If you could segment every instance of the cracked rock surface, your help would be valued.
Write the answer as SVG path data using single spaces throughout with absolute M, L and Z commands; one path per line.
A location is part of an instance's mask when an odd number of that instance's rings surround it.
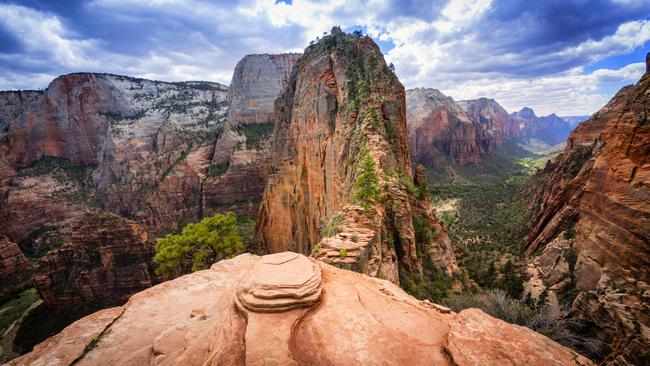
M 210 268 L 163 283 L 132 296 L 126 305 L 101 311 L 81 319 L 39 345 L 30 353 L 11 361 L 8 365 L 199 365 L 304 365 L 308 364 L 363 365 L 395 364 L 410 365 L 550 365 L 592 364 L 587 359 L 533 331 L 495 319 L 474 308 L 457 313 L 425 301 L 418 301 L 391 282 L 338 268 L 295 253 L 284 252 L 262 257 L 246 254 L 217 263 Z

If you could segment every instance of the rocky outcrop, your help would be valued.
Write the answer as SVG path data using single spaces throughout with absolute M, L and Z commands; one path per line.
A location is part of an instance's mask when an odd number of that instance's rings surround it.
M 26 285 L 29 281 L 32 265 L 27 259 L 17 244 L 12 242 L 4 235 L 0 235 L 0 298 L 12 293 L 14 291 L 20 289 Z
M 456 313 L 427 301 L 418 301 L 390 282 L 343 270 L 295 253 L 280 253 L 262 257 L 246 254 L 214 264 L 211 269 L 198 272 L 169 281 L 132 296 L 126 305 L 102 311 L 81 319 L 34 348 L 32 352 L 11 361 L 9 365 L 45 364 L 54 360 L 63 365 L 104 365 L 108 364 L 135 365 L 161 364 L 170 365 L 316 364 L 487 365 L 590 365 L 589 360 L 531 330 L 495 319 L 475 308 Z M 243 305 L 242 299 L 250 300 L 255 306 Z
M 422 275 L 422 262 L 427 258 L 437 267 L 451 274 L 457 269 L 450 242 L 445 229 L 436 220 L 429 206 L 414 187 L 408 150 L 404 88 L 388 68 L 378 47 L 370 38 L 347 35 L 334 28 L 332 33 L 306 49 L 294 67 L 287 90 L 275 103 L 276 119 L 272 142 L 270 175 L 262 201 L 256 228 L 255 244 L 261 253 L 274 253 L 288 250 L 312 255 L 327 262 L 399 283 L 399 275 Z M 425 239 L 415 237 L 414 220 L 429 234 Z M 367 178 L 375 177 L 361 186 L 357 182 L 362 171 Z
M 436 162 L 445 161 L 461 164 L 474 163 L 480 163 L 481 157 L 492 151 L 494 142 L 487 134 L 482 125 L 472 120 L 462 108 L 456 104 L 454 100 L 435 89 L 415 88 L 406 91 L 407 118 L 410 156 L 414 164 L 420 163 L 430 166 L 436 165 Z
M 511 116 L 523 131 L 523 137 L 538 139 L 551 146 L 564 142 L 567 138 L 573 127 L 570 123 L 559 117 L 554 113 L 547 116 L 538 117 L 531 108 L 525 107 L 519 111 L 512 113 Z
M 591 325 L 593 336 L 611 345 L 612 353 L 606 360 L 612 364 L 642 364 L 650 358 L 650 319 L 645 315 L 650 313 L 649 285 L 650 251 L 648 243 L 650 236 L 649 186 L 650 176 L 650 128 L 647 112 L 650 101 L 650 73 L 646 73 L 636 85 L 623 88 L 605 107 L 575 129 L 569 137 L 564 152 L 553 161 L 535 178 L 541 182 L 533 199 L 531 207 L 533 222 L 527 241 L 526 254 L 531 255 L 553 240 L 565 229 L 575 230 L 574 249 L 578 257 L 573 274 L 579 293 L 572 306 L 572 315 Z
M 273 55 L 261 54 L 247 55 L 237 63 L 229 89 L 230 97 L 229 119 L 237 124 L 273 124 L 273 108 L 275 100 L 284 90 L 288 82 L 293 65 L 301 54 L 295 53 Z
M 157 281 L 152 263 L 155 247 L 144 230 L 134 222 L 109 213 L 87 212 L 75 226 L 70 241 L 58 249 L 51 251 L 39 261 L 32 280 L 45 304 L 52 308 L 59 309 L 73 307 L 84 307 L 101 305 L 122 304 L 131 294 L 151 286 Z
M 495 140 L 496 145 L 502 145 L 509 139 L 523 136 L 523 130 L 517 121 L 510 116 L 506 110 L 493 99 L 484 98 L 480 98 L 475 100 L 465 100 L 457 102 L 460 107 L 475 121 L 483 125 L 488 135 Z

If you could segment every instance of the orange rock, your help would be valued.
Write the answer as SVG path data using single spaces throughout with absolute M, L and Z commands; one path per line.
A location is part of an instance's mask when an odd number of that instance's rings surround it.
M 545 337 L 530 330 L 494 319 L 476 309 L 465 310 L 457 314 L 411 297 L 390 282 L 347 271 L 292 253 L 282 253 L 261 257 L 246 254 L 216 263 L 212 268 L 166 282 L 134 295 L 124 307 L 106 310 L 81 319 L 35 348 L 32 352 L 11 361 L 8 365 L 49 364 L 56 360 L 62 364 L 91 365 L 169 365 L 320 364 L 352 365 L 356 364 L 445 365 L 576 365 L 590 365 L 590 361 Z M 290 287 L 299 292 L 302 283 L 310 287 L 309 273 L 322 273 L 318 281 L 323 291 L 316 303 L 309 302 L 290 310 L 269 313 L 236 306 L 235 299 L 245 284 L 259 283 L 270 289 L 277 285 L 278 289 Z M 294 280 L 294 273 L 304 279 Z

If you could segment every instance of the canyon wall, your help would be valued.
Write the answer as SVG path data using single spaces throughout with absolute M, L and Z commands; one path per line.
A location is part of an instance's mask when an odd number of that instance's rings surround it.
M 53 309 L 69 309 L 75 307 L 122 304 L 134 293 L 154 285 L 157 281 L 152 260 L 156 247 L 143 229 L 134 222 L 109 213 L 88 211 L 74 227 L 70 239 L 61 247 L 51 251 L 38 261 L 33 278 L 33 282 L 45 304 Z
M 406 102 L 408 127 L 409 147 L 411 159 L 414 164 L 420 163 L 431 167 L 437 162 L 449 160 L 454 163 L 463 164 L 471 163 L 476 164 L 480 163 L 483 156 L 492 152 L 494 140 L 488 136 L 484 127 L 479 123 L 471 119 L 463 109 L 450 97 L 446 96 L 436 89 L 415 88 L 406 91 Z
M 506 110 L 493 99 L 484 98 L 480 98 L 475 100 L 464 100 L 456 102 L 473 120 L 483 125 L 488 135 L 495 140 L 496 145 L 502 145 L 512 138 L 523 136 L 523 131 L 517 122 L 510 116 Z
M 425 258 L 449 274 L 457 270 L 450 241 L 445 230 L 434 217 L 428 204 L 420 195 L 426 190 L 414 187 L 408 150 L 404 88 L 386 65 L 377 45 L 370 38 L 347 35 L 334 27 L 332 34 L 307 48 L 294 67 L 287 89 L 275 105 L 275 125 L 271 148 L 271 169 L 256 226 L 255 244 L 261 253 L 274 253 L 288 250 L 313 255 L 327 262 L 399 283 L 399 276 L 421 275 Z M 425 239 L 415 236 L 414 221 L 428 234 Z M 363 184 L 359 181 L 361 173 L 369 180 Z M 369 195 L 360 202 L 359 196 Z
M 571 124 L 553 113 L 547 116 L 537 116 L 531 108 L 525 107 L 519 111 L 512 113 L 511 116 L 519 125 L 523 132 L 523 137 L 538 139 L 551 146 L 565 142 L 569 134 L 573 128 Z
M 648 296 L 650 273 L 650 210 L 650 125 L 648 117 L 650 102 L 650 73 L 646 73 L 636 85 L 623 88 L 610 102 L 587 121 L 579 125 L 569 136 L 565 150 L 534 178 L 537 186 L 531 207 L 533 221 L 527 240 L 526 255 L 544 251 L 546 246 L 562 234 L 571 240 L 571 249 L 576 255 L 566 281 L 577 288 L 577 296 L 572 302 L 571 315 L 588 325 L 592 336 L 610 346 L 612 352 L 605 361 L 614 364 L 642 364 L 650 358 L 650 318 L 650 300 Z

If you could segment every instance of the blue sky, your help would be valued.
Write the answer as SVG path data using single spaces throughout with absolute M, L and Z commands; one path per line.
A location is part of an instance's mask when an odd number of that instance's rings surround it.
M 229 83 L 236 62 L 248 53 L 300 52 L 312 40 L 338 24 L 347 30 L 362 29 L 379 43 L 388 62 L 393 62 L 404 87 L 433 87 L 458 100 L 483 96 L 495 98 L 510 112 L 529 105 L 539 114 L 557 113 L 563 115 L 591 114 L 605 104 L 620 87 L 637 81 L 643 75 L 645 54 L 650 51 L 650 0 L 511 0 L 355 1 L 333 0 L 327 1 L 305 0 L 284 1 L 264 0 L 96 0 L 92 1 L 0 0 L 0 89 L 40 89 L 60 74 L 84 71 L 107 72 L 168 81 L 207 80 Z

